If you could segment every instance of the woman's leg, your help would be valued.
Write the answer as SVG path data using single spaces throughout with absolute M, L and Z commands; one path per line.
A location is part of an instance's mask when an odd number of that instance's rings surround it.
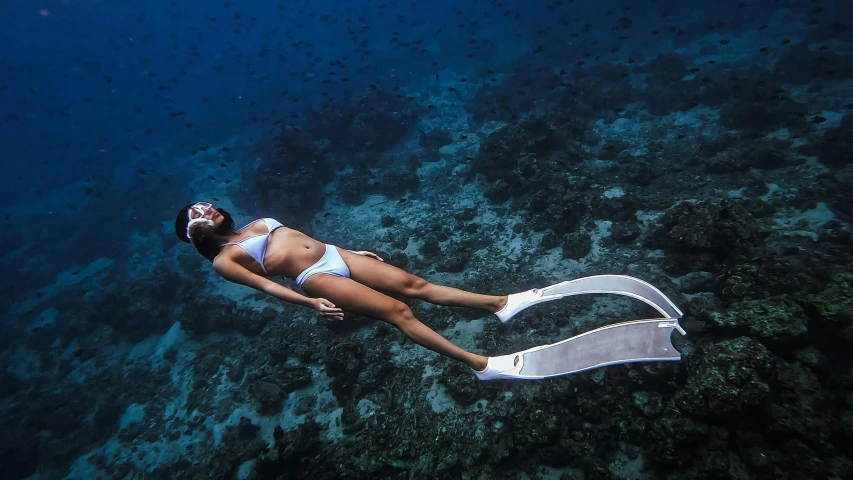
M 381 291 L 398 293 L 413 298 L 421 299 L 434 304 L 449 306 L 461 306 L 482 309 L 493 313 L 499 311 L 507 303 L 507 296 L 493 296 L 474 293 L 450 287 L 432 284 L 421 278 L 398 268 L 375 259 L 351 253 L 343 249 L 339 249 L 340 254 L 348 266 L 352 279 L 370 288 Z
M 492 296 L 473 293 L 450 287 L 430 283 L 420 278 L 415 276 L 417 280 L 413 280 L 408 288 L 404 292 L 400 292 L 409 297 L 421 299 L 430 303 L 447 306 L 459 306 L 477 308 L 494 313 L 500 310 L 507 303 L 507 296 Z
M 316 298 L 325 298 L 343 310 L 375 318 L 392 324 L 416 343 L 437 353 L 462 362 L 478 371 L 485 369 L 487 364 L 487 357 L 469 352 L 455 345 L 416 319 L 409 308 L 403 303 L 346 277 L 340 277 L 327 274 L 315 274 L 303 283 L 302 290 Z

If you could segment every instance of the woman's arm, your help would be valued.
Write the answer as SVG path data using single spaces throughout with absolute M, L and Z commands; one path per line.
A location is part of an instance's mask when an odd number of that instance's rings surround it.
M 290 303 L 305 306 L 313 309 L 328 317 L 343 317 L 343 311 L 327 300 L 322 298 L 310 298 L 300 294 L 284 286 L 250 271 L 229 258 L 219 256 L 214 263 L 214 270 L 227 280 L 250 287 Z
M 248 270 L 231 259 L 226 258 L 217 257 L 214 268 L 222 277 L 232 282 L 247 286 L 293 304 L 309 307 L 313 307 L 311 299 L 269 279 L 256 274 Z

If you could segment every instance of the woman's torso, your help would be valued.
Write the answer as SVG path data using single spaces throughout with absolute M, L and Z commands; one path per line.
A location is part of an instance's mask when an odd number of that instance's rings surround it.
M 325 252 L 325 244 L 314 239 L 299 231 L 282 226 L 274 229 L 268 236 L 266 249 L 263 260 L 266 273 L 251 255 L 238 245 L 233 245 L 254 236 L 268 234 L 266 221 L 260 220 L 250 224 L 238 231 L 240 235 L 230 240 L 229 245 L 223 246 L 219 255 L 225 255 L 235 260 L 238 264 L 259 275 L 282 275 L 294 279 L 303 271 L 318 261 Z

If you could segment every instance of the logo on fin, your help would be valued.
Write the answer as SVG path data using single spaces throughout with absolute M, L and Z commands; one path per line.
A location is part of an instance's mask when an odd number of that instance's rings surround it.
M 518 363 L 520 359 L 520 356 L 518 355 L 516 355 L 514 361 L 514 367 L 517 366 Z

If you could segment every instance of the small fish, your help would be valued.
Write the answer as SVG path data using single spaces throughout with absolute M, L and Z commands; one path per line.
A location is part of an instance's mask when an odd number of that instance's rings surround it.
M 407 202 L 407 199 L 405 198 L 401 198 L 398 202 L 398 204 L 403 204 Z
M 826 118 L 822 116 L 817 115 L 813 117 L 811 121 L 816 124 L 820 124 L 828 120 Z

